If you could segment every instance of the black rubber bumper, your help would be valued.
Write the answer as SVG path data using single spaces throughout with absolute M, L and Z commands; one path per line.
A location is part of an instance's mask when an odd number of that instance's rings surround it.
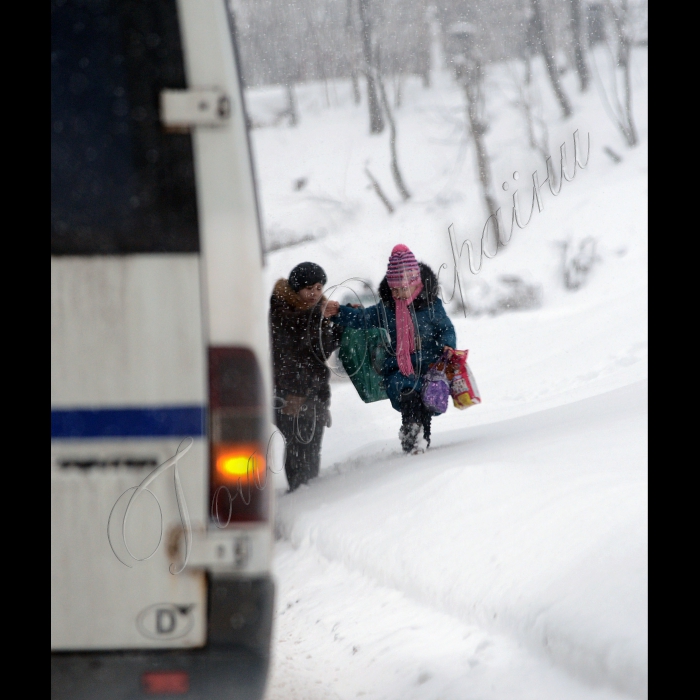
M 274 599 L 274 584 L 270 578 L 256 580 L 214 579 L 209 582 L 208 646 L 197 649 L 148 650 L 95 652 L 54 652 L 51 656 L 52 700 L 125 700 L 148 698 L 181 698 L 189 700 L 262 700 L 268 669 Z M 183 678 L 178 687 L 161 692 L 148 680 L 167 672 Z

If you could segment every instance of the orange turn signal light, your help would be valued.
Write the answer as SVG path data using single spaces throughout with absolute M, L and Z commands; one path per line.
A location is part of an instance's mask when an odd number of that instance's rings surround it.
M 217 481 L 234 484 L 250 482 L 254 477 L 260 478 L 264 475 L 266 464 L 265 456 L 261 446 L 255 443 L 246 444 L 222 444 L 214 446 L 214 454 L 215 470 Z

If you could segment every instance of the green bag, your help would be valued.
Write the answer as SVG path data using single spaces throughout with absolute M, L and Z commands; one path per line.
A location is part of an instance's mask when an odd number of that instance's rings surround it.
M 355 329 L 346 327 L 343 332 L 339 353 L 339 358 L 345 370 L 363 401 L 368 403 L 389 398 L 382 384 L 381 371 L 389 342 L 388 332 L 382 328 Z

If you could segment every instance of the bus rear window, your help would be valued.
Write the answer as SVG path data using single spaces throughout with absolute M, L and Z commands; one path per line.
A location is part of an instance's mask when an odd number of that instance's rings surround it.
M 159 95 L 162 88 L 186 88 L 186 84 L 175 0 L 52 0 L 51 105 L 51 255 L 77 255 L 176 252 L 197 252 L 199 248 L 192 144 L 189 133 L 165 133 L 159 119 Z

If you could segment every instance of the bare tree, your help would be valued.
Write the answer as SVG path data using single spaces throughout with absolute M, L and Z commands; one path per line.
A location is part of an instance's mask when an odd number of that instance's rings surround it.
M 391 173 L 396 186 L 401 196 L 404 201 L 408 200 L 411 196 L 403 180 L 398 164 L 396 144 L 396 127 L 387 96 L 384 84 L 379 74 L 377 74 L 377 81 L 379 86 L 382 102 L 390 128 Z
M 628 29 L 628 21 L 630 16 L 628 0 L 620 0 L 616 3 L 612 0 L 608 0 L 607 4 L 613 17 L 618 41 L 618 49 L 617 64 L 622 69 L 624 93 L 624 103 L 619 111 L 621 118 L 619 122 L 622 130 L 630 147 L 634 146 L 639 142 L 633 116 L 632 105 L 632 96 L 630 67 L 631 39 Z
M 580 84 L 580 89 L 583 93 L 589 88 L 589 74 L 584 52 L 584 44 L 583 37 L 585 36 L 582 25 L 581 4 L 581 0 L 570 0 L 571 20 L 571 29 L 576 71 L 578 75 Z
M 351 74 L 351 81 L 353 94 L 353 98 L 354 104 L 359 105 L 361 101 L 361 95 L 359 83 L 359 77 L 357 71 L 353 70 Z
M 467 98 L 467 113 L 471 135 L 474 141 L 477 158 L 478 171 L 484 199 L 489 215 L 496 221 L 498 207 L 492 194 L 490 163 L 483 137 L 486 130 L 486 124 L 477 118 L 477 100 L 468 80 L 465 85 L 465 90 Z
M 481 184 L 484 201 L 489 215 L 497 225 L 497 214 L 498 208 L 492 192 L 492 180 L 489 159 L 484 140 L 484 136 L 488 128 L 485 118 L 484 99 L 482 86 L 483 74 L 481 55 L 476 43 L 476 29 L 472 24 L 462 22 L 452 25 L 449 34 L 452 50 L 452 61 L 455 77 L 465 91 L 468 128 L 475 146 L 479 179 Z M 496 236 L 497 245 L 501 243 L 498 235 Z
M 572 113 L 572 109 L 569 101 L 561 85 L 559 77 L 559 73 L 554 56 L 545 24 L 540 0 L 531 0 L 532 14 L 531 22 L 535 38 L 543 54 L 547 70 L 553 90 L 561 107 L 564 117 L 568 118 Z
M 285 89 L 286 103 L 285 109 L 279 113 L 278 119 L 287 118 L 289 126 L 294 127 L 299 123 L 299 117 L 294 90 L 294 85 L 300 80 L 300 72 L 298 64 L 293 59 L 294 47 L 291 42 L 287 42 L 279 47 L 279 52 L 283 61 L 281 78 Z M 270 20 L 282 24 L 289 25 L 294 21 L 293 8 L 289 5 L 280 4 L 279 6 L 274 5 L 269 8 Z
M 396 109 L 400 109 L 402 102 L 403 75 L 400 73 L 394 76 L 394 88 L 393 92 L 394 96 L 394 106 Z
M 351 59 L 350 57 L 351 68 L 350 73 L 354 104 L 358 105 L 361 101 L 361 96 L 359 84 L 359 73 L 358 66 L 359 62 L 357 52 L 355 48 L 356 44 L 352 39 L 354 33 L 355 27 L 353 7 L 354 0 L 347 0 L 347 9 L 345 21 L 345 35 L 349 40 Z
M 377 95 L 375 80 L 375 73 L 373 56 L 372 37 L 372 30 L 369 6 L 369 0 L 358 0 L 358 4 L 361 27 L 361 34 L 362 46 L 365 63 L 365 72 L 367 83 L 367 89 L 370 123 L 370 133 L 375 134 L 381 133 L 384 129 L 384 121 L 380 104 Z
M 289 126 L 295 127 L 298 123 L 298 111 L 297 109 L 293 83 L 288 82 L 285 87 L 286 88 L 287 104 L 286 113 L 289 118 Z
M 429 82 L 431 35 L 426 9 L 431 0 L 227 0 L 237 19 L 237 37 L 244 80 L 247 87 L 266 85 L 286 85 L 288 72 L 295 73 L 295 82 L 321 81 L 333 95 L 332 79 L 347 78 L 352 85 L 354 100 L 359 101 L 361 76 L 369 73 L 369 82 L 375 85 L 367 90 L 372 98 L 372 112 L 375 130 L 381 122 L 382 108 L 372 67 L 376 70 L 373 54 L 376 44 L 381 44 L 385 61 L 383 77 L 414 75 L 422 77 L 425 85 Z M 447 4 L 460 3 L 465 0 L 445 0 Z
M 303 0 L 303 13 L 307 24 L 310 41 L 318 71 L 323 82 L 326 107 L 330 107 L 330 100 L 328 88 L 328 77 L 326 68 L 327 58 L 321 46 L 320 33 L 312 17 L 312 8 L 309 7 L 309 0 Z
M 511 77 L 518 92 L 518 98 L 515 104 L 523 115 L 526 125 L 530 147 L 541 155 L 546 164 L 551 157 L 549 145 L 549 134 L 548 127 L 543 115 L 542 105 L 536 84 L 532 79 L 532 72 L 529 55 L 525 53 L 524 58 L 525 70 L 523 79 L 511 68 Z M 553 168 L 548 174 L 552 181 L 552 186 L 556 188 L 558 184 L 556 172 Z
M 606 6 L 612 18 L 616 43 L 612 46 L 606 31 L 600 42 L 604 44 L 604 51 L 610 62 L 610 74 L 609 88 L 606 88 L 601 77 L 596 56 L 601 57 L 594 50 L 590 53 L 594 76 L 606 111 L 613 122 L 618 128 L 630 147 L 634 147 L 639 142 L 633 116 L 630 59 L 632 40 L 629 27 L 630 11 L 628 0 L 607 0 Z M 620 80 L 624 94 L 621 100 L 620 94 Z
M 371 186 L 382 202 L 387 209 L 388 213 L 390 214 L 394 212 L 394 208 L 390 201 L 383 191 L 379 183 L 373 175 L 367 166 L 365 166 L 365 173 L 370 181 L 371 182 Z

